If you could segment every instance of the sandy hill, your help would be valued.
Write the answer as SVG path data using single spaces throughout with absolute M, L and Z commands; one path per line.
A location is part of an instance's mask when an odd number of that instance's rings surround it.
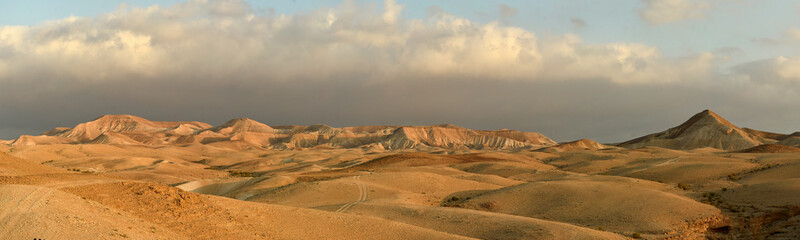
M 741 129 L 750 134 L 758 137 L 761 142 L 768 143 L 775 143 L 784 139 L 791 136 L 791 135 L 777 133 L 762 131 L 757 130 L 749 128 L 743 128 Z
M 26 146 L 39 145 L 60 144 L 71 143 L 77 140 L 73 138 L 67 138 L 55 136 L 47 136 L 43 135 L 37 136 L 23 135 L 10 142 L 10 145 L 17 146 Z
M 37 175 L 25 176 L 0 180 L 0 205 L 6 207 L 0 209 L 0 239 L 54 239 L 59 238 L 78 239 L 308 239 L 470 239 L 461 236 L 368 216 L 346 215 L 314 210 L 241 201 L 232 199 L 193 193 L 159 184 L 146 183 L 82 174 L 66 174 L 62 176 Z
M 800 222 L 800 184 L 800 160 L 797 153 L 774 153 L 791 147 L 780 145 L 760 145 L 745 153 L 706 147 L 685 151 L 653 146 L 632 149 L 603 145 L 587 139 L 555 145 L 560 151 L 544 152 L 532 148 L 538 134 L 505 130 L 477 131 L 450 125 L 403 127 L 376 126 L 339 128 L 323 125 L 273 127 L 270 131 L 254 120 L 240 119 L 214 132 L 210 126 L 197 130 L 182 124 L 157 126 L 157 131 L 129 128 L 107 131 L 88 142 L 56 136 L 25 137 L 34 140 L 71 139 L 78 144 L 0 145 L 0 186 L 0 239 L 46 238 L 157 239 L 435 239 L 465 237 L 483 239 L 628 239 L 639 235 L 643 239 L 798 239 Z M 401 141 L 417 141 L 415 149 L 385 149 L 400 128 L 408 137 Z M 487 149 L 482 139 L 509 138 L 502 141 L 525 143 L 525 147 L 509 149 Z M 473 148 L 458 149 L 457 141 L 474 142 Z M 775 134 L 750 134 L 763 139 L 777 138 Z M 453 142 L 453 150 L 429 145 L 446 144 Z
M 127 145 L 137 145 L 141 143 L 123 134 L 114 132 L 105 132 L 100 135 L 91 141 L 87 142 L 89 144 L 106 144 Z
M 591 177 L 577 177 L 547 181 L 526 183 L 490 191 L 478 192 L 474 191 L 455 194 L 443 205 L 559 221 L 589 227 L 600 227 L 614 231 L 628 232 L 668 233 L 677 228 L 684 227 L 694 222 L 717 222 L 721 217 L 720 211 L 714 207 L 696 202 L 689 198 L 667 192 L 665 186 L 652 182 L 619 177 L 595 176 Z M 537 196 L 524 198 L 518 196 Z
M 734 125 L 710 110 L 706 110 L 693 116 L 687 121 L 677 127 L 671 128 L 665 131 L 648 135 L 619 144 L 619 146 L 630 148 L 637 148 L 647 146 L 655 146 L 673 149 L 692 149 L 706 147 L 710 147 L 728 150 L 739 150 L 761 145 L 760 137 L 752 134 Z
M 790 135 L 778 142 L 776 143 L 783 145 L 800 147 L 800 132 L 796 132 Z
M 599 150 L 611 148 L 611 147 L 599 143 L 589 139 L 583 139 L 574 141 L 561 143 L 555 146 L 547 147 L 539 149 L 536 151 L 553 152 L 571 151 L 578 150 Z
M 746 153 L 800 153 L 800 148 L 789 146 L 774 144 L 763 144 L 765 145 L 761 145 L 743 150 L 739 152 Z
M 150 121 L 143 118 L 130 115 L 106 115 L 89 122 L 79 124 L 73 128 L 60 130 L 56 129 L 46 132 L 53 136 L 57 136 L 67 138 L 76 138 L 81 141 L 90 141 L 96 138 L 106 132 L 159 132 L 164 131 L 182 124 L 197 129 L 209 128 L 210 125 L 198 122 L 168 122 Z
M 275 132 L 275 129 L 267 125 L 248 118 L 240 118 L 236 119 L 233 119 L 219 126 L 209 129 L 210 130 L 219 133 L 228 135 L 240 133 L 245 132 L 268 133 Z
M 397 128 L 385 141 L 380 143 L 388 149 L 396 149 L 415 148 L 419 146 L 424 146 L 454 149 L 513 149 L 533 146 L 537 147 L 555 145 L 554 141 L 540 134 L 536 133 L 525 134 L 521 132 L 514 132 L 506 130 L 492 131 L 476 131 L 451 125 L 438 125 L 434 126 L 413 126 Z
M 13 156 L 0 152 L 0 176 L 12 176 L 29 174 L 36 173 L 61 173 L 66 171 L 60 168 L 51 167 L 29 161 Z
M 255 148 L 284 150 L 291 149 L 303 149 L 362 148 L 380 151 L 410 149 L 424 150 L 443 149 L 503 149 L 536 148 L 555 145 L 555 142 L 539 133 L 508 130 L 485 131 L 469 129 L 448 124 L 428 126 L 368 126 L 337 128 L 320 124 L 305 126 L 285 125 L 274 128 L 254 120 L 246 118 L 233 119 L 215 127 L 202 122 L 174 122 L 152 121 L 139 117 L 128 115 L 107 115 L 71 128 L 60 127 L 50 130 L 39 136 L 22 136 L 9 143 L 15 145 L 82 144 L 141 145 L 161 146 L 167 145 L 203 144 L 238 150 Z

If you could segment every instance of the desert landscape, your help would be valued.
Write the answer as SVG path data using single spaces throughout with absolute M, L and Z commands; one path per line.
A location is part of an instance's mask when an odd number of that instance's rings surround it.
M 143 239 L 289 239 L 494 239 L 800 240 L 800 1 L 706 0 L 637 0 L 615 1 L 579 0 L 299 0 L 285 1 L 241 0 L 21 0 L 0 2 L 0 240 Z
M 617 144 L 603 144 L 587 139 L 558 144 L 540 133 L 505 130 L 478 131 L 451 125 L 417 126 L 368 126 L 337 128 L 323 125 L 299 126 L 271 126 L 248 119 L 234 119 L 216 127 L 200 122 L 160 122 L 129 115 L 108 115 L 71 127 L 57 127 L 38 136 L 22 136 L 0 144 L 0 203 L 1 238 L 10 239 L 500 239 L 800 239 L 800 133 L 779 134 L 738 127 L 708 109 L 673 128 Z

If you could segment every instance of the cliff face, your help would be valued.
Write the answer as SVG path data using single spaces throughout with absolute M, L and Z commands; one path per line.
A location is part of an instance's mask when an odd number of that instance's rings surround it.
M 56 128 L 47 132 L 41 136 L 23 136 L 12 142 L 18 145 L 65 144 L 161 145 L 178 144 L 206 144 L 232 148 L 267 148 L 276 149 L 327 148 L 364 148 L 380 150 L 415 149 L 503 149 L 536 148 L 555 145 L 554 141 L 538 133 L 506 130 L 490 131 L 473 130 L 451 125 L 419 126 L 371 126 L 336 128 L 324 125 L 298 126 L 279 126 L 274 128 L 251 119 L 244 118 L 234 119 L 216 127 L 200 122 L 160 122 L 129 115 L 109 115 L 69 128 Z
M 631 148 L 635 148 L 649 146 L 654 146 L 675 149 L 692 149 L 705 147 L 709 147 L 727 150 L 740 150 L 764 144 L 760 141 L 761 137 L 750 133 L 734 125 L 710 110 L 706 110 L 693 116 L 689 120 L 678 126 L 665 131 L 651 134 L 619 144 L 619 146 Z

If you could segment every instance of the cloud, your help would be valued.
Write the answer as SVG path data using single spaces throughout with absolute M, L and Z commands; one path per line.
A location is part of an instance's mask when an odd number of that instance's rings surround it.
M 570 21 L 575 29 L 582 29 L 588 26 L 586 22 L 583 19 L 579 18 L 571 18 Z
M 741 74 L 747 79 L 755 82 L 772 86 L 777 86 L 788 87 L 800 90 L 800 56 L 796 56 L 786 57 L 783 56 L 772 59 L 760 60 L 741 64 L 733 68 L 735 72 Z
M 385 10 L 382 16 L 384 21 L 389 24 L 394 24 L 396 23 L 398 18 L 402 11 L 403 7 L 397 4 L 396 4 L 394 0 L 386 0 L 384 4 L 384 5 Z
M 693 19 L 706 18 L 706 12 L 712 8 L 712 5 L 706 1 L 700 0 L 692 1 L 694 0 L 642 0 L 645 7 L 639 11 L 639 16 L 650 24 L 657 25 Z
M 771 46 L 786 45 L 794 44 L 800 42 L 800 29 L 796 28 L 789 28 L 783 32 L 782 36 L 778 38 L 760 38 L 752 40 L 763 45 Z
M 727 46 L 729 47 L 723 47 L 715 50 L 713 53 L 716 57 L 719 62 L 725 63 L 733 61 L 735 59 L 740 57 L 744 55 L 744 51 L 741 48 L 732 46 Z
M 403 19 L 401 12 L 403 7 L 390 0 L 386 1 L 383 13 L 370 14 L 356 6 L 317 10 L 306 14 L 288 15 L 257 15 L 245 2 L 229 0 L 225 1 L 191 1 L 170 7 L 126 8 L 93 18 L 70 18 L 30 27 L 0 27 L 0 56 L 14 56 L 0 58 L 0 81 L 16 81 L 33 77 L 59 79 L 63 81 L 94 82 L 160 78 L 227 79 L 270 81 L 325 81 L 331 76 L 346 76 L 357 79 L 386 80 L 411 77 L 482 77 L 495 80 L 532 81 L 580 79 L 600 79 L 622 84 L 678 81 L 686 75 L 702 74 L 712 69 L 692 68 L 694 72 L 687 72 L 681 68 L 688 63 L 704 66 L 713 56 L 705 55 L 692 59 L 664 59 L 657 48 L 635 43 L 586 44 L 576 35 L 547 36 L 543 41 L 534 33 L 520 28 L 493 23 L 481 24 L 440 11 L 431 12 L 426 19 Z
M 677 58 L 665 57 L 657 47 L 630 42 L 586 43 L 576 34 L 543 35 L 497 22 L 477 23 L 432 6 L 424 19 L 407 19 L 402 13 L 404 7 L 386 0 L 382 12 L 369 12 L 371 8 L 353 3 L 296 14 L 258 14 L 243 1 L 189 1 L 168 7 L 126 8 L 94 17 L 62 19 L 34 26 L 2 26 L 0 34 L 0 135 L 25 131 L 32 135 L 56 126 L 70 126 L 104 114 L 121 113 L 138 115 L 155 120 L 199 120 L 217 124 L 234 117 L 250 117 L 272 125 L 325 123 L 336 126 L 379 124 L 426 124 L 451 123 L 479 129 L 507 128 L 542 132 L 561 141 L 586 137 L 613 141 L 659 129 L 702 109 L 736 106 L 744 110 L 777 114 L 779 109 L 797 109 L 798 93 L 769 87 L 776 83 L 758 82 L 758 76 L 772 73 L 792 78 L 793 57 L 764 73 L 742 71 L 731 81 L 717 72 L 718 53 L 701 53 Z M 765 103 L 777 104 L 774 109 L 760 107 Z M 652 113 L 655 105 L 663 112 Z
M 500 8 L 498 10 L 501 17 L 502 18 L 509 18 L 515 16 L 517 13 L 517 9 L 505 4 L 500 4 L 498 8 Z

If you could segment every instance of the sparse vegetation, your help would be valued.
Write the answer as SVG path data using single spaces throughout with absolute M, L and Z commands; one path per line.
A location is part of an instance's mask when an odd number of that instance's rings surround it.
M 481 207 L 485 209 L 490 210 L 494 209 L 496 207 L 496 203 L 493 201 L 487 201 L 489 202 L 484 202 L 480 204 Z
M 729 210 L 734 213 L 738 213 L 744 210 L 734 205 L 728 205 L 728 210 Z
M 729 180 L 734 181 L 738 181 L 740 178 L 735 175 L 737 174 L 732 174 L 734 173 L 728 175 Z
M 725 202 L 723 201 L 722 196 L 713 192 L 707 192 L 703 194 L 703 198 L 704 198 L 701 202 L 712 205 L 716 206 L 721 204 Z
M 235 177 L 252 177 L 253 175 L 253 173 L 252 172 L 242 171 L 238 171 L 230 170 L 232 171 L 228 171 L 229 175 Z

